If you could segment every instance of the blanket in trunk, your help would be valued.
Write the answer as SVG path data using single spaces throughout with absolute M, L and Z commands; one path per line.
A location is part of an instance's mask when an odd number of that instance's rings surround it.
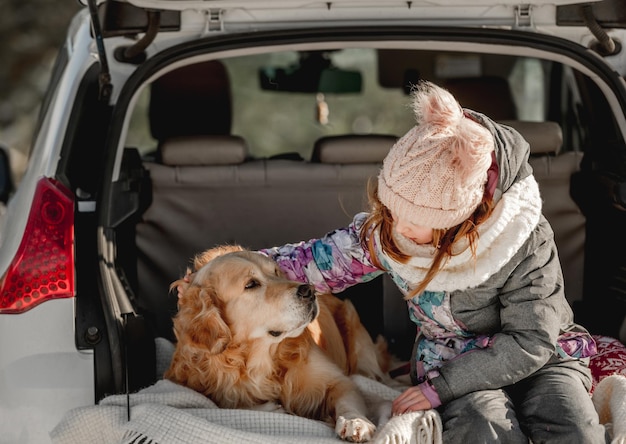
M 312 420 L 276 411 L 267 411 L 236 409 L 220 409 L 208 398 L 190 389 L 165 380 L 161 380 L 152 386 L 130 395 L 114 395 L 103 399 L 98 405 L 79 408 L 70 411 L 50 434 L 54 444 L 114 444 L 182 444 L 231 443 L 306 444 L 341 443 L 332 427 L 324 422 Z M 381 423 L 372 442 L 379 444 L 441 444 L 442 427 L 440 418 L 435 409 L 392 417 Z M 374 409 L 390 409 L 390 401 L 400 394 L 399 390 L 361 376 L 352 376 L 369 405 Z M 384 419 L 389 417 L 383 413 Z M 130 406 L 128 411 L 127 400 Z
M 67 413 L 51 433 L 52 443 L 57 444 L 171 444 L 220 443 L 291 444 L 320 444 L 341 442 L 332 427 L 326 423 L 291 415 L 270 406 L 263 410 L 220 409 L 209 399 L 200 393 L 167 380 L 160 380 L 155 384 L 131 395 L 113 395 L 105 398 L 97 405 L 76 408 Z M 410 385 L 396 377 L 392 387 L 358 375 L 352 377 L 365 398 L 371 418 L 378 427 L 373 444 L 442 444 L 442 423 L 437 410 L 431 410 L 390 417 L 391 401 Z M 626 444 L 626 375 L 603 376 L 595 386 L 592 398 L 602 424 L 606 426 L 612 439 L 610 444 Z M 163 338 L 157 338 L 157 374 L 162 375 L 170 363 L 174 345 Z
M 206 397 L 192 390 L 166 380 L 160 380 L 154 385 L 129 396 L 115 395 L 105 398 L 97 405 L 78 408 L 69 412 L 51 433 L 52 443 L 57 444 L 163 444 L 230 443 L 313 444 L 335 443 L 340 442 L 333 429 L 328 424 L 279 412 L 235 409 L 220 409 Z M 442 444 L 442 423 L 435 409 L 392 417 L 387 421 L 379 424 L 379 428 L 372 442 L 376 444 Z M 599 413 L 601 423 L 605 424 L 612 438 L 611 444 L 626 444 L 626 377 L 617 374 L 603 379 L 593 393 L 593 401 Z M 384 401 L 391 401 L 400 391 L 364 377 L 354 376 L 353 378 L 364 395 L 369 406 L 373 408 L 387 407 Z

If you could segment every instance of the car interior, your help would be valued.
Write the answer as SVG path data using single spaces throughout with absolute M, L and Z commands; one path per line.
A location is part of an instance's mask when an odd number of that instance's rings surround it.
M 154 338 L 173 340 L 172 317 L 176 311 L 176 296 L 169 284 L 182 276 L 194 255 L 215 245 L 237 243 L 254 250 L 315 238 L 349 223 L 355 213 L 367 210 L 366 187 L 375 178 L 390 147 L 414 123 L 408 103 L 411 85 L 424 78 L 448 88 L 463 105 L 517 129 L 531 145 L 530 161 L 544 200 L 543 212 L 553 227 L 564 274 L 566 294 L 578 321 L 595 334 L 618 337 L 626 311 L 620 286 L 611 284 L 625 275 L 623 265 L 609 261 L 600 247 L 604 223 L 615 228 L 624 218 L 621 206 L 601 203 L 602 188 L 611 186 L 611 147 L 594 145 L 596 139 L 624 145 L 607 102 L 590 77 L 556 61 L 506 55 L 381 48 L 329 49 L 313 55 L 308 51 L 201 60 L 157 75 L 143 89 L 132 116 L 121 163 L 119 201 L 129 200 L 128 189 L 137 202 L 132 215 L 116 226 L 117 270 L 126 287 L 131 309 L 141 321 L 141 328 L 123 333 L 143 338 L 126 346 L 142 348 Z M 402 297 L 390 279 L 385 276 L 351 288 L 338 296 L 352 300 L 371 336 L 384 335 L 392 352 L 400 359 L 408 359 L 415 334 Z M 130 374 L 143 374 L 155 361 L 154 352 L 143 350 L 139 357 L 127 360 Z M 309 67 L 317 86 L 310 88 L 295 67 Z M 146 384 L 160 375 L 131 378 L 130 390 Z M 290 78 L 276 82 L 281 74 Z

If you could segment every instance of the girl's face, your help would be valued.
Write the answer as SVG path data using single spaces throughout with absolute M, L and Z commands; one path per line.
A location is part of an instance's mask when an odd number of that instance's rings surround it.
M 432 242 L 433 238 L 433 229 L 428 227 L 417 225 L 409 221 L 398 218 L 395 214 L 391 213 L 395 224 L 395 230 L 400 234 L 410 239 L 418 244 L 428 244 Z

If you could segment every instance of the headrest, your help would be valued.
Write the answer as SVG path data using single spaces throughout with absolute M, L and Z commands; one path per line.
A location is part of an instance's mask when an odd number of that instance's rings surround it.
M 462 107 L 470 109 L 484 114 L 494 120 L 502 120 L 517 119 L 517 110 L 509 84 L 505 78 L 494 76 L 486 76 L 482 77 L 452 78 L 446 80 L 442 86 L 448 90 L 455 97 Z
M 231 97 L 229 77 L 225 67 L 220 61 L 214 60 L 183 67 L 170 72 L 155 80 L 152 84 L 149 111 L 150 127 L 152 135 L 155 139 L 160 141 L 170 137 L 197 135 L 229 134 L 231 129 Z
M 555 122 L 536 122 L 513 120 L 503 120 L 498 123 L 510 126 L 519 132 L 529 144 L 531 154 L 558 154 L 562 146 L 563 140 L 562 130 L 559 124 Z
M 317 140 L 314 146 L 312 157 L 312 162 L 335 164 L 381 163 L 391 148 L 397 140 L 397 137 L 392 135 L 374 135 L 349 135 L 331 136 L 323 137 Z
M 174 166 L 231 165 L 241 164 L 246 160 L 248 153 L 247 145 L 244 139 L 238 136 L 187 136 L 168 139 L 160 145 L 161 161 L 164 165 Z

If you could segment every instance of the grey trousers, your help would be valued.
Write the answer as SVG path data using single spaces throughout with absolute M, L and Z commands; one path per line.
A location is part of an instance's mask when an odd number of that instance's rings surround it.
M 473 392 L 450 402 L 439 409 L 443 423 L 443 444 L 524 443 L 603 444 L 610 442 L 604 426 L 600 425 L 598 417 L 588 392 L 591 382 L 590 372 L 585 364 L 578 361 L 570 361 L 546 366 L 529 377 L 511 386 L 502 389 Z

